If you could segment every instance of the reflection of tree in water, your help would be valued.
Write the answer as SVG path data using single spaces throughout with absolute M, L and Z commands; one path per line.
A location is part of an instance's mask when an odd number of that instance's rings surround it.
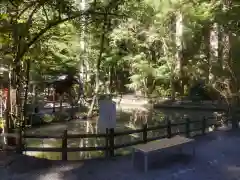
M 137 110 L 133 110 L 128 122 L 125 123 L 127 123 L 126 126 L 132 129 L 137 129 L 141 128 L 140 124 L 141 125 L 145 123 L 147 123 L 148 119 L 148 112 L 144 111 L 143 111 L 136 109 Z
M 157 110 L 151 110 L 147 111 L 137 110 L 132 111 L 129 116 L 129 121 L 125 122 L 124 128 L 125 127 L 126 127 L 130 129 L 140 129 L 145 122 L 149 125 L 147 126 L 153 126 L 162 125 L 166 124 L 166 121 L 169 120 L 173 123 L 177 123 L 186 122 L 186 118 L 189 118 L 191 122 L 192 121 L 201 121 L 204 117 L 207 118 L 207 122 L 208 124 L 215 123 L 219 121 L 223 121 L 225 118 L 225 114 L 221 112 L 202 111 L 186 110 L 178 110 L 161 109 Z M 149 137 L 153 137 L 160 136 L 166 134 L 166 129 L 160 129 L 162 130 L 157 130 L 149 132 L 148 131 L 148 135 Z M 186 126 L 184 125 L 180 125 L 182 126 L 178 126 L 172 127 L 172 131 L 173 133 L 178 132 L 185 132 L 186 130 Z M 190 126 L 191 129 L 197 129 L 201 128 L 202 124 L 201 122 L 197 123 L 192 123 Z M 128 139 L 129 141 L 129 137 L 127 138 L 121 138 L 122 143 L 124 140 Z M 142 136 L 137 135 L 133 136 L 136 138 L 140 138 Z
M 83 138 L 80 140 L 79 147 L 94 147 L 101 146 L 101 145 L 98 140 L 97 138 Z M 86 134 L 95 134 L 99 131 L 96 130 L 98 130 L 96 120 L 94 121 L 88 120 L 84 122 L 84 125 Z M 79 154 L 82 160 L 83 159 L 90 158 L 92 157 L 92 153 L 90 152 L 80 152 Z
M 141 109 L 130 110 L 132 111 L 122 111 L 117 113 L 117 125 L 115 131 L 120 132 L 132 129 L 138 129 L 142 128 L 142 124 L 146 123 L 150 126 L 156 126 L 161 124 L 165 124 L 165 118 L 167 117 L 174 123 L 185 121 L 184 116 L 188 116 L 192 120 L 201 120 L 203 116 L 208 117 L 213 116 L 212 122 L 221 119 L 224 115 L 221 113 L 202 111 L 177 110 L 168 110 L 164 109 L 144 111 Z M 69 134 L 86 134 L 84 133 L 94 134 L 99 132 L 97 120 L 97 119 L 89 119 L 85 121 L 80 120 L 73 122 L 68 122 L 67 129 L 68 127 Z M 88 147 L 105 146 L 105 138 L 82 138 L 80 139 L 72 139 L 68 140 L 68 147 Z M 99 156 L 103 156 L 103 153 L 95 152 L 76 152 L 72 153 L 69 153 L 69 159 L 74 160 L 78 159 L 91 158 Z M 132 141 L 136 141 L 142 137 L 141 133 L 136 133 L 132 135 L 121 136 L 115 137 L 115 145 L 130 143 Z M 166 129 L 156 130 L 148 133 L 148 137 L 153 137 L 160 136 L 166 133 Z M 185 131 L 185 126 L 177 127 L 172 129 L 173 132 L 180 131 Z M 129 152 L 132 147 L 117 150 L 116 154 L 117 153 Z M 201 122 L 197 124 L 193 124 L 191 128 L 198 128 L 201 126 Z M 62 133 L 62 130 L 59 130 L 59 133 Z M 59 142 L 60 147 L 62 142 Z
M 97 124 L 95 119 L 90 119 L 86 120 L 80 122 L 82 123 L 77 123 L 80 125 L 73 127 L 69 127 L 70 130 L 71 128 L 71 132 L 68 134 L 81 134 L 79 133 L 86 134 L 93 134 L 97 133 Z M 69 147 L 94 147 L 101 146 L 101 145 L 96 138 L 82 138 L 78 139 L 70 139 L 69 142 Z M 68 154 L 70 157 L 70 159 L 85 159 L 93 157 L 91 152 L 84 151 L 81 152 L 72 152 Z

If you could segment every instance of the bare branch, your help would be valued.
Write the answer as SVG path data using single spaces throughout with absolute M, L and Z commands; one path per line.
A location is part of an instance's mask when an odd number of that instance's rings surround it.
M 227 65 L 226 65 L 228 70 L 230 73 L 232 77 L 235 81 L 236 82 L 237 82 L 237 78 L 234 72 L 228 63 Z
M 91 10 L 87 10 L 79 13 L 75 15 L 73 15 L 63 19 L 60 19 L 51 23 L 48 23 L 48 25 L 37 33 L 30 42 L 26 44 L 21 52 L 21 53 L 18 54 L 15 59 L 15 62 L 19 61 L 25 54 L 32 45 L 43 35 L 50 29 L 64 22 L 69 21 L 82 16 L 85 15 L 93 14 L 96 15 L 106 15 L 105 13 L 101 12 L 96 12 Z M 111 14 L 113 13 L 108 13 L 109 16 L 119 16 L 121 15 Z
M 9 2 L 10 2 L 12 6 L 17 7 L 17 6 L 14 2 L 13 0 L 9 0 Z
M 36 2 L 30 2 L 32 3 L 28 3 L 30 4 L 28 5 L 20 12 L 16 18 L 20 18 L 26 11 L 36 4 Z
M 32 22 L 33 17 L 36 12 L 38 11 L 41 6 L 42 6 L 43 2 L 42 2 L 38 4 L 37 4 L 33 10 L 32 11 L 28 18 L 26 25 L 26 29 L 24 29 L 28 32 L 26 32 L 28 37 L 29 33 L 28 35 L 29 32 L 27 31 L 30 29 Z M 18 57 L 21 53 L 21 48 L 19 48 L 23 45 L 20 43 L 18 43 L 18 49 L 16 57 Z M 19 36 L 20 39 L 19 39 L 21 43 L 21 39 L 27 37 L 25 36 Z
M 41 3 L 37 4 L 35 8 L 33 10 L 29 16 L 28 20 L 27 21 L 27 26 L 30 27 L 33 17 L 33 16 L 39 9 L 43 4 L 44 3 Z
M 48 24 L 49 22 L 49 18 L 45 8 L 43 4 L 43 11 L 46 17 Z

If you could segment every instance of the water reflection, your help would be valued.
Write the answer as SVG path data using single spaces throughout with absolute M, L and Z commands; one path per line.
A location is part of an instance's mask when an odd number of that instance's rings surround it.
M 161 124 L 165 124 L 166 117 L 174 123 L 186 121 L 184 117 L 188 117 L 192 120 L 200 120 L 204 117 L 212 117 L 207 123 L 212 123 L 218 119 L 224 117 L 224 114 L 220 112 L 203 111 L 195 110 L 177 110 L 161 109 L 155 110 L 144 108 L 146 109 L 140 108 L 142 109 L 133 109 L 122 111 L 118 111 L 117 116 L 117 125 L 115 131 L 122 131 L 132 129 L 137 129 L 141 128 L 143 123 L 147 123 L 149 127 L 150 126 L 155 126 Z M 38 128 L 29 129 L 27 133 L 36 134 L 48 134 L 61 135 L 66 128 L 69 134 L 92 133 L 98 133 L 97 119 L 90 119 L 88 120 L 77 120 L 66 122 L 63 124 L 57 124 L 45 126 Z M 68 147 L 88 147 L 105 146 L 105 139 L 101 138 L 87 138 L 83 139 L 68 139 Z M 32 147 L 61 147 L 61 140 L 51 139 L 46 139 L 42 140 L 36 139 L 27 139 L 26 142 L 27 146 Z M 104 152 L 72 152 L 68 154 L 68 160 L 76 160 L 104 156 Z M 122 144 L 137 140 L 141 138 L 141 134 L 139 133 L 130 135 L 122 136 L 115 137 L 115 144 Z M 27 154 L 50 159 L 61 159 L 61 153 L 55 153 L 27 152 Z M 167 132 L 163 129 L 150 132 L 148 132 L 148 137 L 153 137 L 165 134 Z M 117 150 L 116 151 L 117 154 L 123 154 L 128 153 L 131 148 L 130 147 Z M 173 127 L 172 130 L 174 132 L 181 132 L 185 131 L 185 126 Z M 201 127 L 201 123 L 191 124 L 191 129 L 195 129 Z

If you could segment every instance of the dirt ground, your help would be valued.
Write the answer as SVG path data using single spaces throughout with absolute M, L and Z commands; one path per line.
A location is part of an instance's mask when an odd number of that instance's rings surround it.
M 240 180 L 240 131 L 224 131 L 222 130 L 197 138 L 196 157 L 187 163 L 179 163 L 169 164 L 164 167 L 154 169 L 146 173 L 140 172 L 134 169 L 131 164 L 131 156 L 117 157 L 111 160 L 91 160 L 83 162 L 55 162 L 47 160 L 11 154 L 7 156 L 0 154 L 0 157 L 3 162 L 4 157 L 10 160 L 4 165 L 0 163 L 0 175 L 2 180 L 50 180 L 48 179 L 55 180 L 194 180 Z

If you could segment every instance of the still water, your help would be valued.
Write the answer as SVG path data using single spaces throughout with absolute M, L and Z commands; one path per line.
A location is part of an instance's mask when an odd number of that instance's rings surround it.
M 192 120 L 200 120 L 204 117 L 210 118 L 208 121 L 209 124 L 224 117 L 224 114 L 219 112 L 205 111 L 194 110 L 160 109 L 155 110 L 150 108 L 145 108 L 141 107 L 143 108 L 138 108 L 121 111 L 121 110 L 117 112 L 117 119 L 116 132 L 133 129 L 137 129 L 141 128 L 142 124 L 146 123 L 150 126 L 154 126 L 166 123 L 166 117 L 174 123 L 181 122 L 185 121 L 184 117 L 188 116 Z M 97 124 L 97 117 L 96 119 L 84 120 L 75 120 L 67 122 L 60 124 L 54 124 L 45 126 L 38 128 L 32 128 L 27 131 L 28 134 L 55 135 L 62 135 L 63 131 L 67 128 L 69 134 L 75 134 L 98 133 L 99 131 Z M 84 139 L 74 139 L 68 140 L 68 147 L 88 147 L 105 146 L 105 140 L 100 138 L 86 138 Z M 26 146 L 31 147 L 61 147 L 61 139 L 26 139 Z M 94 152 L 68 152 L 68 160 L 77 160 L 97 157 L 104 156 L 103 152 L 96 151 Z M 49 152 L 25 152 L 26 154 L 49 159 L 57 160 L 61 159 L 61 153 Z M 115 144 L 123 144 L 135 141 L 141 138 L 141 134 L 139 133 L 129 135 L 115 137 Z M 162 135 L 166 133 L 165 130 L 155 130 L 157 131 L 148 132 L 148 136 L 151 137 Z M 114 152 L 117 154 L 125 154 L 129 153 L 131 148 L 129 147 L 127 148 L 119 149 Z M 179 131 L 181 132 L 185 131 L 185 126 L 181 126 L 172 128 L 173 132 Z M 202 127 L 200 122 L 195 124 L 191 124 L 190 128 L 194 129 Z

